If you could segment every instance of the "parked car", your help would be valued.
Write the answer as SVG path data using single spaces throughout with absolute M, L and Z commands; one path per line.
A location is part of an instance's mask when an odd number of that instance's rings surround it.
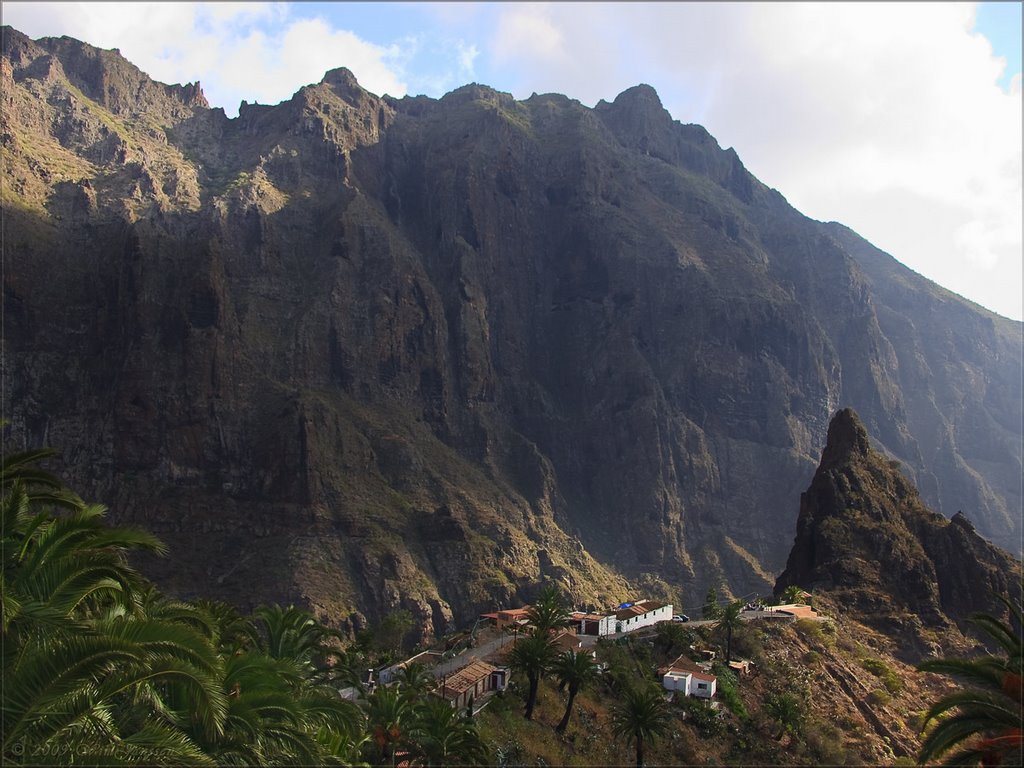
M 689 617 L 683 613 L 682 615 L 673 615 L 672 620 L 674 622 L 680 622 L 684 623 L 690 621 Z

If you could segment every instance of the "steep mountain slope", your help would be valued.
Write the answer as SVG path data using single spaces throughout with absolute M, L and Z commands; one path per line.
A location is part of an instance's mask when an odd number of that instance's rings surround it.
M 243 105 L 236 120 L 208 107 L 199 87 L 156 84 L 119 55 L 66 38 L 33 41 L 5 26 L 2 46 L 5 377 L 4 406 L 17 441 L 58 445 L 74 484 L 168 539 L 174 560 L 149 565 L 155 577 L 183 592 L 212 589 L 243 604 L 266 599 L 304 599 L 332 620 L 355 626 L 400 605 L 436 629 L 489 603 L 521 599 L 520 590 L 544 576 L 559 579 L 584 603 L 624 597 L 627 582 L 693 602 L 711 584 L 765 592 L 789 550 L 792 502 L 811 474 L 829 416 L 841 403 L 855 406 L 883 446 L 905 464 L 943 511 L 967 510 L 983 534 L 1007 545 L 1020 544 L 1021 327 L 945 294 L 839 227 L 807 220 L 754 178 L 701 127 L 673 122 L 648 86 L 638 86 L 591 110 L 563 96 L 542 95 L 521 102 L 482 86 L 468 85 L 441 98 L 380 99 L 362 90 L 347 70 L 335 70 L 278 106 Z
M 948 520 L 925 507 L 912 483 L 900 472 L 898 464 L 870 447 L 868 435 L 857 414 L 846 408 L 833 417 L 821 462 L 808 490 L 801 496 L 796 538 L 785 569 L 776 583 L 777 593 L 792 585 L 822 592 L 844 610 L 852 611 L 861 621 L 905 642 L 904 651 L 912 657 L 974 612 L 985 611 L 1002 614 L 996 594 L 1016 594 L 1020 588 L 1021 563 L 980 537 L 961 511 Z M 909 641 L 916 638 L 917 648 Z

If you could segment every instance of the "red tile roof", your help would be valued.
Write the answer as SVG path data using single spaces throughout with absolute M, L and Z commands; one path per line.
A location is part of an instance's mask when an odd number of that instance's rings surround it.
M 443 682 L 443 695 L 447 698 L 455 698 L 473 687 L 482 679 L 498 669 L 494 666 L 482 661 L 476 660 L 446 678 Z

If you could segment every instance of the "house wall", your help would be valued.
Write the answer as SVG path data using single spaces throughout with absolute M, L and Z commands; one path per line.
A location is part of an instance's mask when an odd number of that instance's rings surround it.
M 631 632 L 644 627 L 650 626 L 662 621 L 670 621 L 672 616 L 673 606 L 669 604 L 660 608 L 626 619 L 616 621 L 617 632 Z
M 717 685 L 715 681 L 707 681 L 701 680 L 695 677 L 691 676 L 688 693 L 694 697 L 711 699 L 715 694 Z
M 668 690 L 677 691 L 682 691 L 687 694 L 692 675 L 685 673 L 669 672 L 663 676 L 663 687 Z
M 616 632 L 616 620 L 614 615 L 603 616 L 600 620 L 586 619 L 580 620 L 579 625 L 578 634 L 594 636 L 605 636 Z

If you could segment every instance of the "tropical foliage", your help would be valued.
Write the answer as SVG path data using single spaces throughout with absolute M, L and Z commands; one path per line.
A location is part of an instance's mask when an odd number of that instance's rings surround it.
M 720 604 L 717 592 L 713 586 L 708 589 L 702 608 L 702 617 L 707 620 L 715 620 L 721 617 L 722 613 L 722 608 Z
M 426 697 L 415 706 L 408 739 L 408 757 L 414 765 L 434 766 L 455 765 L 479 765 L 487 763 L 489 757 L 488 750 L 478 734 L 474 721 L 449 705 L 448 701 L 435 697 Z
M 568 623 L 570 611 L 565 596 L 556 585 L 550 584 L 541 589 L 539 596 L 530 607 L 527 614 L 528 621 L 535 631 L 542 632 L 565 627 Z
M 487 755 L 473 722 L 441 700 L 425 695 L 432 685 L 431 674 L 416 666 L 405 670 L 398 686 L 367 692 L 360 675 L 368 660 L 355 649 L 342 650 L 339 634 L 319 623 L 309 612 L 292 606 L 266 605 L 248 619 L 226 604 L 210 601 L 186 602 L 167 598 L 130 566 L 126 556 L 135 550 L 164 554 L 164 546 L 147 532 L 107 525 L 105 508 L 85 503 L 38 464 L 55 452 L 40 450 L 6 454 L 0 472 L 2 528 L 2 650 L 3 764 L 8 765 L 353 765 L 369 759 L 389 763 L 401 749 L 414 764 L 437 765 L 485 762 Z M 337 690 L 353 681 L 363 698 L 358 704 L 343 699 Z
M 596 675 L 596 668 L 591 653 L 583 651 L 578 652 L 570 650 L 560 655 L 555 659 L 552 669 L 560 684 L 568 689 L 568 701 L 563 717 L 556 727 L 557 732 L 562 733 L 567 729 L 575 699 L 581 689 L 593 681 Z
M 548 631 L 536 629 L 516 642 L 509 655 L 509 660 L 513 669 L 526 675 L 529 686 L 524 715 L 527 720 L 532 719 L 541 677 L 549 671 L 557 656 L 557 648 Z
M 625 738 L 636 747 L 636 768 L 643 768 L 645 746 L 667 731 L 672 721 L 671 713 L 660 688 L 649 684 L 624 690 L 620 699 L 612 711 L 612 730 L 615 735 Z
M 726 661 L 732 661 L 733 634 L 742 624 L 741 614 L 743 607 L 743 602 L 738 600 L 730 603 L 726 606 L 716 624 L 716 628 L 726 633 Z
M 924 739 L 918 758 L 923 765 L 945 757 L 945 765 L 1021 765 L 1024 751 L 1022 691 L 1024 687 L 1024 644 L 1021 637 L 1022 615 L 1021 599 L 1011 600 L 1005 596 L 999 596 L 1009 615 L 1009 622 L 985 612 L 973 615 L 968 622 L 1000 650 L 1000 655 L 987 655 L 974 659 L 937 659 L 921 663 L 919 669 L 953 676 L 965 682 L 963 690 L 940 699 L 926 713 L 924 725 L 936 723 Z

